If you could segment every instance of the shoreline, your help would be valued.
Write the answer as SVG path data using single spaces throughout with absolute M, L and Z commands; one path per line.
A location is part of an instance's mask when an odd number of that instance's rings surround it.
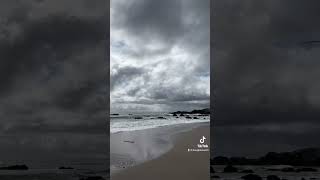
M 199 139 L 203 136 L 207 137 L 206 144 L 210 147 L 210 123 L 195 123 L 182 126 L 172 127 L 164 127 L 160 130 L 166 130 L 171 132 L 169 139 L 172 144 L 171 148 L 165 152 L 156 157 L 129 167 L 115 173 L 111 173 L 111 179 L 114 180 L 137 179 L 155 179 L 153 180 L 162 179 L 182 179 L 186 180 L 199 179 L 210 179 L 209 164 L 210 155 L 210 151 L 202 152 L 188 152 L 189 147 L 190 149 L 197 148 L 197 144 L 199 144 Z

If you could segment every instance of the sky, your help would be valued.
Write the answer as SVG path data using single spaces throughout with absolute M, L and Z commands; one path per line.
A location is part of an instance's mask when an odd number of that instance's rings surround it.
M 110 32 L 111 36 L 110 43 L 110 96 L 111 112 L 151 112 L 185 110 L 190 110 L 210 107 L 210 34 L 210 7 L 209 0 L 196 1 L 192 0 L 133 0 L 129 1 L 123 0 L 111 0 L 110 23 Z
M 213 137 L 211 139 L 214 145 L 212 155 L 243 156 L 256 157 L 264 154 L 269 151 L 289 151 L 307 147 L 320 147 L 320 142 L 316 140 L 320 135 L 320 87 L 319 83 L 320 71 L 320 48 L 319 44 L 320 36 L 320 24 L 318 23 L 320 2 L 316 0 L 305 1 L 295 0 L 264 0 L 260 1 L 250 0 L 215 0 L 211 5 L 211 71 L 212 75 L 211 82 L 213 88 L 211 99 L 213 108 L 212 133 Z
M 106 113 L 108 108 L 107 101 L 109 68 L 107 58 L 109 54 L 106 50 L 108 39 L 109 10 L 107 1 L 101 0 L 32 0 L 28 1 L 18 0 L 5 0 L 0 2 L 0 134 L 0 164 L 8 162 L 20 162 L 24 163 L 33 162 L 54 162 L 58 163 L 76 161 L 90 162 L 96 159 L 104 161 L 108 155 L 107 150 L 108 145 Z

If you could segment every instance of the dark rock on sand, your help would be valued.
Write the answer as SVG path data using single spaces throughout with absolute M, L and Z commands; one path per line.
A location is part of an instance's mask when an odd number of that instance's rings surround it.
M 267 180 L 281 180 L 278 176 L 274 175 L 268 175 L 267 178 Z
M 249 175 L 242 176 L 241 179 L 248 180 L 262 180 L 262 179 L 259 175 L 253 174 L 247 174 Z
M 177 116 L 177 114 L 175 113 L 173 113 L 173 116 Z
M 215 173 L 215 172 L 212 166 L 210 166 L 210 173 Z
M 193 119 L 189 116 L 186 116 L 186 119 Z
M 83 177 L 78 180 L 105 180 L 103 177 L 99 176 L 89 176 L 87 177 Z
M 134 117 L 134 119 L 143 119 L 143 117 Z
M 289 167 L 281 169 L 282 172 L 296 172 L 296 170 L 294 168 Z
M 213 178 L 219 179 L 220 177 L 221 176 L 214 175 L 210 177 Z
M 25 165 L 12 165 L 14 166 L 0 167 L 0 170 L 28 170 L 29 168 Z
M 306 167 L 302 168 L 300 168 L 296 169 L 296 172 L 317 172 L 318 170 L 314 168 Z
M 231 173 L 238 172 L 238 168 L 232 166 L 232 165 L 228 165 L 224 168 L 223 172 L 227 173 Z
M 63 170 L 64 169 L 75 169 L 71 167 L 66 167 L 62 166 L 57 169 L 59 169 Z
M 280 171 L 282 169 L 269 168 L 270 169 L 265 169 L 268 171 Z
M 29 168 L 25 165 L 12 165 L 14 166 L 0 167 L 0 170 L 28 170 Z
M 302 166 L 320 166 L 320 148 L 304 148 L 306 149 L 302 149 L 290 152 L 279 152 L 281 153 L 274 152 L 270 152 L 266 154 L 266 155 L 256 159 L 248 159 L 245 157 L 234 157 L 228 158 L 224 157 L 220 157 L 213 161 L 215 165 L 225 165 L 229 164 L 238 165 L 281 165 Z M 276 169 L 267 169 L 270 171 L 279 171 Z M 291 171 L 290 168 L 289 171 Z M 286 171 L 288 170 L 283 170 Z
M 116 113 L 114 113 L 110 115 L 118 116 L 120 114 Z
M 125 140 L 125 141 L 122 142 L 133 143 L 134 143 L 134 141 Z
M 240 173 L 254 173 L 254 171 L 250 169 L 247 169 L 240 171 Z
M 229 158 L 222 156 L 218 156 L 214 158 L 210 161 L 210 164 L 220 165 L 224 165 L 229 164 Z
M 197 117 L 193 117 L 193 119 L 200 119 Z
M 156 117 L 159 119 L 167 119 L 164 117 Z

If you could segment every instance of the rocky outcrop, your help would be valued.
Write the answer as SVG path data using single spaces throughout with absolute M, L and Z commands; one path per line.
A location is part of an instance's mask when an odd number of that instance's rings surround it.
M 223 172 L 226 173 L 231 173 L 238 172 L 238 168 L 232 166 L 232 165 L 228 165 L 224 168 Z
M 278 176 L 274 175 L 268 175 L 266 179 L 269 180 L 281 180 Z
M 0 170 L 28 170 L 29 168 L 25 165 L 12 165 L 14 166 L 0 167 Z
M 75 168 L 62 166 L 57 169 L 63 170 L 66 169 L 73 169 Z
M 280 153 L 272 152 L 267 153 L 266 155 L 256 159 L 249 159 L 245 157 L 231 157 L 231 158 L 220 156 L 213 158 L 212 161 L 214 165 L 225 165 L 229 164 L 238 165 L 282 165 L 303 166 L 320 166 L 320 149 L 314 148 L 306 148 L 308 149 L 303 149 L 291 152 L 284 152 Z M 313 171 L 310 169 L 301 169 L 301 171 L 307 171 L 305 170 Z
M 248 180 L 262 180 L 262 177 L 258 176 L 260 175 L 252 174 L 247 174 L 249 175 L 242 176 L 241 179 Z

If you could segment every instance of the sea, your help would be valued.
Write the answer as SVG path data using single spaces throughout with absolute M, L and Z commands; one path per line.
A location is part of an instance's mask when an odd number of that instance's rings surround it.
M 111 114 L 110 125 L 110 133 L 114 133 L 130 131 L 142 130 L 149 129 L 166 126 L 182 124 L 198 123 L 205 122 L 210 122 L 210 116 L 207 116 L 199 114 L 193 114 L 181 116 L 179 114 L 175 117 L 172 113 L 160 112 L 149 112 L 147 113 L 127 113 Z

